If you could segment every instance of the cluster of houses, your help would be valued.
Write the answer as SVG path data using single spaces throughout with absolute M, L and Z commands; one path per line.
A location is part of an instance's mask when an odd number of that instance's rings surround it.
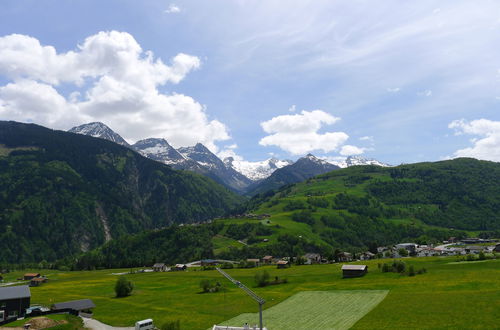
M 425 245 L 421 245 L 414 243 L 401 243 L 391 247 L 378 247 L 377 250 L 378 254 L 384 257 L 397 258 L 406 256 L 406 255 L 418 257 L 443 256 L 455 256 L 471 254 L 488 253 L 500 253 L 500 244 L 492 245 L 494 244 L 486 245 L 477 245 L 483 243 L 494 243 L 494 240 L 484 240 L 475 238 L 471 239 L 466 239 L 459 241 L 454 241 L 451 237 L 450 240 L 443 242 L 445 244 L 439 246 Z M 402 256 L 401 249 L 407 250 L 405 252 Z M 472 243 L 476 245 L 468 245 Z

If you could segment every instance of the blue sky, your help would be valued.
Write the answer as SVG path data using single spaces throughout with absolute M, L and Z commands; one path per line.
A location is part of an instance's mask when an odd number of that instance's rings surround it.
M 90 121 L 103 121 L 131 142 L 151 136 L 164 137 L 175 146 L 189 145 L 200 141 L 223 156 L 232 155 L 251 161 L 262 160 L 271 156 L 294 159 L 308 152 L 327 158 L 359 154 L 393 164 L 429 161 L 461 156 L 500 161 L 500 3 L 496 1 L 247 1 L 243 0 L 183 1 L 4 1 L 0 5 L 0 120 L 32 121 L 52 128 L 65 129 Z

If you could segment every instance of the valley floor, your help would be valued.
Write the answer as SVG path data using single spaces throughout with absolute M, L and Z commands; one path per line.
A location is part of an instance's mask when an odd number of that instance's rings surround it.
M 500 308 L 500 259 L 477 262 L 455 262 L 455 257 L 430 257 L 426 258 L 403 258 L 407 265 L 413 265 L 415 269 L 426 268 L 427 273 L 411 277 L 394 273 L 382 273 L 377 264 L 392 261 L 387 259 L 358 262 L 369 266 L 366 277 L 343 279 L 339 264 L 298 266 L 287 269 L 276 269 L 273 265 L 250 269 L 228 269 L 228 273 L 249 287 L 265 299 L 264 321 L 268 311 L 271 317 L 274 306 L 301 292 L 310 291 L 342 292 L 346 290 L 378 290 L 389 293 L 372 310 L 366 309 L 364 316 L 352 325 L 352 329 L 470 329 L 474 328 L 491 329 L 499 328 L 498 312 Z M 96 305 L 93 316 L 101 322 L 115 326 L 130 327 L 138 320 L 153 318 L 157 327 L 169 321 L 180 320 L 182 329 L 207 329 L 215 324 L 219 324 L 245 313 L 257 313 L 258 305 L 244 293 L 215 271 L 190 270 L 185 272 L 141 273 L 126 275 L 136 286 L 132 296 L 124 298 L 114 298 L 114 287 L 117 277 L 114 273 L 120 273 L 129 270 L 110 270 L 70 272 L 48 270 L 41 273 L 50 279 L 43 286 L 31 288 L 33 304 L 50 305 L 57 302 L 87 298 L 92 299 Z M 266 269 L 273 280 L 276 276 L 287 279 L 289 283 L 258 288 L 254 285 L 254 274 Z M 205 279 L 218 281 L 225 289 L 216 293 L 201 293 L 200 281 Z M 302 312 L 307 319 L 306 311 L 300 305 L 300 300 L 293 304 L 295 317 L 300 318 Z M 328 313 L 329 308 L 333 315 L 339 307 L 326 299 L 323 314 Z M 6 274 L 6 281 L 17 278 L 21 272 Z M 272 330 L 280 329 L 278 324 Z

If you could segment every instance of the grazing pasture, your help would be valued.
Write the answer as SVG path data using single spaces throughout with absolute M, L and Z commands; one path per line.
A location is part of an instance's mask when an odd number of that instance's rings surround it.
M 353 325 L 352 329 L 411 329 L 476 328 L 491 329 L 498 328 L 498 312 L 500 308 L 500 259 L 481 262 L 456 262 L 456 257 L 428 257 L 424 258 L 403 258 L 407 265 L 414 265 L 415 269 L 426 268 L 428 273 L 411 277 L 394 273 L 381 273 L 377 264 L 389 260 L 374 260 L 363 262 L 369 266 L 368 275 L 360 278 L 342 279 L 341 264 L 294 266 L 288 269 L 276 269 L 275 265 L 249 269 L 228 269 L 229 274 L 249 287 L 265 299 L 264 321 L 272 321 L 265 316 L 281 303 L 301 292 L 320 291 L 331 292 L 365 290 L 377 290 L 388 291 L 386 297 Z M 92 299 L 96 305 L 93 316 L 104 323 L 116 326 L 132 326 L 137 320 L 153 318 L 158 326 L 168 321 L 180 320 L 182 329 L 206 329 L 242 314 L 258 312 L 258 305 L 241 290 L 228 281 L 215 271 L 195 271 L 159 273 L 141 273 L 125 275 L 136 286 L 131 296 L 123 298 L 115 298 L 114 286 L 118 276 L 113 274 L 126 272 L 131 269 L 67 272 L 48 270 L 39 271 L 50 280 L 39 287 L 32 287 L 32 304 L 50 305 L 56 302 L 87 298 Z M 276 276 L 288 279 L 288 283 L 255 288 L 254 274 L 264 269 L 268 271 L 272 279 Z M 201 293 L 200 280 L 219 281 L 224 290 L 214 293 Z M 5 274 L 5 283 L 13 281 L 26 271 Z M 335 313 L 335 305 L 331 305 L 331 313 Z M 352 310 L 345 313 L 356 313 Z M 278 330 L 279 326 L 270 329 Z
M 356 322 L 377 305 L 384 299 L 388 292 L 385 290 L 337 290 L 335 291 L 308 291 L 300 292 L 280 303 L 266 310 L 263 314 L 265 326 L 269 329 L 310 329 L 337 330 L 348 329 L 353 326 Z M 240 326 L 246 323 L 250 325 L 258 324 L 259 320 L 258 313 L 249 314 L 245 313 L 223 323 L 220 325 L 236 326 Z

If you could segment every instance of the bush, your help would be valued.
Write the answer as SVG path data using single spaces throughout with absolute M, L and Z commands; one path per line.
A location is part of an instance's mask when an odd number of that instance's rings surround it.
M 472 261 L 476 260 L 476 259 L 473 254 L 468 254 L 466 258 L 467 261 Z
M 220 291 L 221 287 L 221 284 L 217 281 L 211 281 L 207 279 L 202 279 L 204 280 L 201 280 L 199 285 L 202 290 L 203 293 L 212 293 Z
M 409 271 L 408 275 L 411 276 L 415 276 L 415 272 L 414 267 L 415 266 L 411 265 L 410 264 Z
M 120 276 L 116 282 L 115 287 L 116 298 L 117 297 L 125 297 L 131 295 L 132 292 L 134 287 L 132 283 L 123 276 Z
M 263 287 L 267 285 L 268 285 L 270 276 L 268 272 L 264 270 L 265 271 L 257 272 L 254 277 L 256 285 L 259 287 Z
M 486 260 L 486 257 L 483 251 L 480 251 L 479 256 L 479 260 Z

